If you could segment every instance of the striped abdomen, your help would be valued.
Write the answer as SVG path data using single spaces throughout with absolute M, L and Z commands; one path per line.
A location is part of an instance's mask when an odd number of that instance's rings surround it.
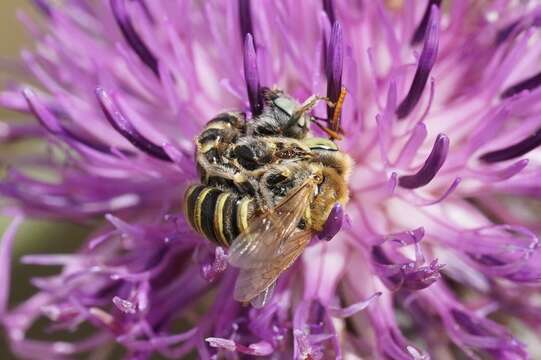
M 187 190 L 184 197 L 184 210 L 186 218 L 195 231 L 221 246 L 228 247 L 235 238 L 248 227 L 248 221 L 254 210 L 254 202 L 252 197 L 248 196 L 241 197 L 233 192 L 223 190 L 213 187 L 198 184 L 190 186 Z

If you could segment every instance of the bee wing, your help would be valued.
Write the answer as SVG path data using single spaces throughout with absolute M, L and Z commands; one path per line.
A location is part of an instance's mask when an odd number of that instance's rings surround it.
M 263 263 L 281 255 L 281 247 L 284 242 L 297 228 L 297 226 L 309 204 L 314 188 L 313 182 L 307 181 L 295 189 L 273 209 L 269 212 L 258 217 L 250 221 L 249 227 L 234 240 L 228 252 L 228 260 L 231 265 L 241 268 L 249 268 L 258 267 Z
M 275 281 L 259 294 L 250 301 L 251 305 L 255 308 L 261 308 L 265 306 L 270 300 L 272 297 L 276 283 L 276 281 Z
M 309 231 L 298 231 L 288 238 L 283 245 L 281 256 L 275 257 L 270 261 L 264 262 L 260 267 L 241 269 L 236 281 L 234 292 L 234 297 L 237 301 L 244 302 L 252 301 L 255 297 L 255 305 L 261 307 L 265 305 L 271 297 L 266 294 L 271 292 L 266 290 L 273 286 L 276 280 L 283 271 L 290 267 L 301 254 L 311 239 L 312 233 Z M 264 299 L 260 301 L 259 296 L 264 293 Z

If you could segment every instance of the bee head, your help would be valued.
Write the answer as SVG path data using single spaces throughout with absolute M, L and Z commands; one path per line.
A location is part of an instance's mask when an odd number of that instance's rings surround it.
M 277 121 L 283 135 L 285 136 L 299 139 L 304 137 L 308 131 L 308 127 L 310 120 L 309 115 L 304 111 L 300 111 L 301 105 L 294 99 L 282 92 L 279 92 L 271 101 L 271 106 L 274 111 L 274 116 Z
M 249 125 L 249 133 L 265 136 L 284 136 L 297 139 L 303 139 L 307 134 L 310 121 L 310 117 L 307 113 L 307 110 L 298 111 L 304 107 L 297 101 L 282 91 L 277 89 L 271 89 L 265 88 L 262 93 L 264 101 L 263 113 L 255 117 L 253 122 Z

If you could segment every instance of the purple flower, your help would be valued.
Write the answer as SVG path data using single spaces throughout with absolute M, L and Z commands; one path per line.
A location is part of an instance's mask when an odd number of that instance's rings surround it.
M 0 106 L 28 115 L 28 121 L 1 123 L 0 138 L 3 143 L 31 140 L 48 144 L 48 153 L 16 155 L 0 184 L 3 214 L 14 217 L 0 244 L 0 319 L 12 351 L 22 358 L 70 358 L 82 353 L 103 353 L 107 344 L 116 343 L 125 348 L 127 359 L 146 359 L 156 354 L 175 359 L 194 352 L 202 359 L 266 356 L 270 358 L 324 359 L 345 358 L 351 354 L 369 358 L 414 359 L 470 358 L 525 359 L 537 356 L 520 338 L 525 331 L 541 337 L 541 309 L 537 300 L 541 282 L 541 250 L 537 234 L 541 229 L 536 211 L 541 197 L 541 69 L 538 63 L 541 10 L 531 2 L 425 1 L 231 1 L 195 2 L 175 0 L 47 1 L 34 1 L 43 18 L 38 23 L 20 16 L 37 43 L 34 51 L 21 53 L 27 81 L 11 82 L 0 94 Z M 272 299 L 261 309 L 233 300 L 237 268 L 228 265 L 227 249 L 216 248 L 191 230 L 180 209 L 184 189 L 196 180 L 193 139 L 210 118 L 228 108 L 258 116 L 263 107 L 263 89 L 275 85 L 302 102 L 315 93 L 336 101 L 343 86 L 348 92 L 340 117 L 344 138 L 338 145 L 354 159 L 348 206 L 334 208 L 322 232 L 277 282 Z M 62 219 L 99 225 L 77 254 L 25 255 L 23 263 L 61 266 L 59 275 L 33 278 L 36 295 L 9 309 L 10 253 L 18 226 L 27 218 Z M 90 325 L 92 331 L 72 342 L 63 341 L 60 334 Z M 313 111 L 318 118 L 331 117 L 335 108 L 320 103 Z M 47 332 L 58 341 L 34 340 L 29 330 Z M 521 332 L 514 334 L 509 325 L 521 320 Z M 47 180 L 32 174 L 47 172 Z

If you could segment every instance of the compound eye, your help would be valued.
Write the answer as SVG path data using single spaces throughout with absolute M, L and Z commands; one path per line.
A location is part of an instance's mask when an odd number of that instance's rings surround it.
M 279 97 L 275 99 L 274 99 L 273 103 L 282 111 L 290 116 L 292 116 L 297 106 L 297 104 L 290 99 L 289 99 L 285 97 Z

